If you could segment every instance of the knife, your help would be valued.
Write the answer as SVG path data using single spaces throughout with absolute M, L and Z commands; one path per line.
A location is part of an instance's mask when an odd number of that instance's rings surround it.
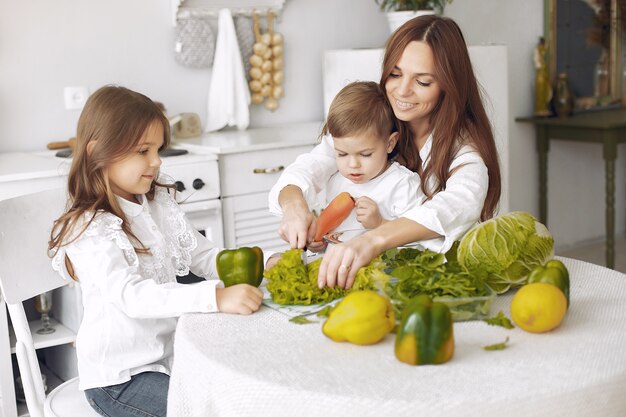
M 301 254 L 301 258 L 303 263 L 305 267 L 308 265 L 307 249 L 306 245 L 302 250 Z

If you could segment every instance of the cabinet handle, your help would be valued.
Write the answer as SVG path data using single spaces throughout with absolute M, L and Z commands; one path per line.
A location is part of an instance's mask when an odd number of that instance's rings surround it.
M 258 174 L 267 174 L 276 173 L 281 171 L 284 170 L 284 166 L 280 165 L 280 166 L 269 168 L 255 168 L 253 169 L 253 173 Z

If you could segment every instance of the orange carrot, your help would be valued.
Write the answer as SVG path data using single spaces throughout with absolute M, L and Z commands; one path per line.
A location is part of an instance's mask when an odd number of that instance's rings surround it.
M 338 227 L 349 215 L 355 206 L 355 202 L 352 196 L 347 192 L 342 192 L 335 197 L 321 213 L 317 219 L 317 230 L 313 241 L 321 241 L 324 235 Z

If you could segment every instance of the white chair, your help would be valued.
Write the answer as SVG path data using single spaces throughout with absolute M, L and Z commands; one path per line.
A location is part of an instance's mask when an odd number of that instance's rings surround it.
M 53 221 L 61 214 L 65 206 L 66 193 L 58 188 L 28 195 L 0 201 L 0 287 L 9 311 L 16 337 L 16 353 L 28 410 L 31 417 L 70 416 L 90 417 L 99 415 L 90 407 L 82 391 L 78 390 L 78 378 L 71 379 L 60 385 L 46 396 L 36 353 L 22 302 L 44 292 L 49 291 L 67 284 L 51 267 L 51 261 L 47 255 L 47 245 Z

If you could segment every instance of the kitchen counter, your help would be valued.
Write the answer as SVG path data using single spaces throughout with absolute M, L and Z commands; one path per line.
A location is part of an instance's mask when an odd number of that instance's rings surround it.
M 33 153 L 19 152 L 11 153 L 0 153 L 0 183 L 33 179 L 63 176 L 67 174 L 68 164 L 59 158 L 51 158 L 45 155 Z
M 219 155 L 293 148 L 316 143 L 323 123 L 318 121 L 249 129 L 244 131 L 234 130 L 206 133 L 198 137 L 172 140 L 171 148 L 186 149 L 191 153 L 184 156 L 163 157 L 164 165 L 192 162 L 201 155 L 205 158 L 209 155 Z M 0 199 L 35 191 L 57 185 L 61 182 L 48 183 L 32 190 L 30 184 L 17 187 L 16 183 L 33 180 L 48 180 L 61 178 L 67 175 L 71 159 L 54 157 L 56 151 L 45 150 L 37 152 L 16 152 L 0 153 L 0 184 L 11 185 L 10 192 L 0 192 Z
M 322 122 L 309 122 L 250 129 L 242 131 L 232 130 L 206 133 L 201 136 L 187 139 L 175 139 L 172 143 L 173 147 L 180 148 L 199 153 L 213 153 L 222 155 L 231 153 L 250 152 L 270 149 L 294 147 L 316 143 L 322 127 Z

